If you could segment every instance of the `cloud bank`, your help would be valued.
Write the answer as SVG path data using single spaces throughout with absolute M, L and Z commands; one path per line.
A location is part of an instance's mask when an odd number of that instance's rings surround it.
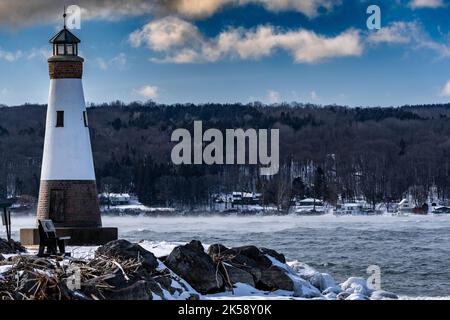
M 152 21 L 140 29 L 132 33 L 129 38 L 130 43 L 135 47 L 145 46 L 154 51 L 161 54 L 162 58 L 152 58 L 154 62 L 173 63 L 195 63 L 214 62 L 225 59 L 239 59 L 244 60 L 257 59 L 269 56 L 276 50 L 284 50 L 293 56 L 295 63 L 314 63 L 331 58 L 337 57 L 358 56 L 362 54 L 363 49 L 358 31 L 350 29 L 334 37 L 327 37 L 308 30 L 301 29 L 297 30 L 283 30 L 270 25 L 259 26 L 254 29 L 235 28 L 224 31 L 213 38 L 206 38 L 193 23 L 171 16 Z
M 82 19 L 99 19 L 112 20 L 124 17 L 151 14 L 158 17 L 169 15 L 176 15 L 192 19 L 209 17 L 227 7 L 244 6 L 250 4 L 260 5 L 272 12 L 291 10 L 299 12 L 311 18 L 318 16 L 320 12 L 330 12 L 335 7 L 341 4 L 341 0 L 218 0 L 135 0 L 131 1 L 123 0 L 77 0 L 75 3 L 82 8 Z M 18 27 L 35 23 L 44 23 L 60 21 L 64 3 L 59 0 L 35 0 L 31 1 L 13 0 L 0 0 L 0 26 L 7 27 Z
M 419 23 L 415 21 L 409 22 L 398 21 L 392 23 L 388 26 L 383 28 L 376 32 L 369 34 L 367 38 L 368 43 L 375 44 L 410 44 L 413 49 L 425 49 L 433 51 L 437 54 L 439 58 L 450 58 L 450 43 L 445 41 L 437 41 L 432 39 L 423 29 Z

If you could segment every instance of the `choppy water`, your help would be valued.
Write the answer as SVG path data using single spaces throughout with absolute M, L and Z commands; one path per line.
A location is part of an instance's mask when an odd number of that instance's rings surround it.
M 382 285 L 383 289 L 411 297 L 422 296 L 434 297 L 443 296 L 450 296 L 450 216 L 421 216 L 399 217 L 382 216 L 364 217 L 337 217 L 329 215 L 314 217 L 280 216 L 258 217 L 197 217 L 163 218 L 137 217 L 103 217 L 104 226 L 119 226 L 120 237 L 135 241 L 141 240 L 179 242 L 197 239 L 209 244 L 220 242 L 228 246 L 251 244 L 269 247 L 284 253 L 288 260 L 297 260 L 307 263 L 321 271 L 330 273 L 338 281 L 342 281 L 351 276 L 366 276 L 366 267 L 375 264 L 381 267 Z M 14 218 L 13 223 L 13 236 L 18 239 L 18 228 L 29 227 L 35 222 L 30 218 Z M 5 236 L 2 229 L 0 236 Z

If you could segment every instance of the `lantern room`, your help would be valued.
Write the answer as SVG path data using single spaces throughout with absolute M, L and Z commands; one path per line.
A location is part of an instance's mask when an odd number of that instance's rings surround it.
M 78 56 L 78 45 L 81 41 L 71 32 L 64 25 L 64 29 L 51 38 L 49 42 L 53 44 L 53 56 Z

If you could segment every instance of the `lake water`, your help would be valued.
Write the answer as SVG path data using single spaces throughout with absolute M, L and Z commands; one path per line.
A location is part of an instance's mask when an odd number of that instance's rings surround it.
M 378 265 L 381 269 L 382 288 L 408 297 L 450 297 L 450 216 L 412 216 L 406 217 L 374 216 L 364 217 L 350 216 L 338 217 L 328 215 L 311 217 L 296 216 L 238 217 L 181 217 L 161 218 L 139 217 L 103 217 L 103 225 L 108 226 L 118 226 L 120 237 L 135 241 L 142 240 L 176 242 L 187 242 L 195 238 L 207 244 L 221 243 L 227 246 L 236 246 L 250 244 L 272 248 L 285 254 L 288 261 L 297 260 L 304 262 L 323 272 L 329 273 L 338 281 L 343 281 L 351 276 L 367 277 L 366 268 L 370 265 Z M 13 221 L 13 238 L 18 239 L 18 228 L 34 226 L 34 217 L 15 217 Z M 0 230 L 0 236 L 4 237 L 4 230 Z

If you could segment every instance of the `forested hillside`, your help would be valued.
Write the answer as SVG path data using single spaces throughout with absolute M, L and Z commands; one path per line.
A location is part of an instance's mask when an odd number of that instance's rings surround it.
M 315 196 L 334 203 L 339 195 L 348 200 L 363 195 L 369 202 L 398 201 L 408 190 L 423 198 L 431 186 L 435 185 L 442 199 L 450 199 L 450 105 L 406 106 L 395 108 L 351 108 L 335 106 L 291 105 L 264 106 L 258 104 L 206 105 L 158 105 L 151 102 L 145 104 L 116 102 L 103 105 L 92 105 L 88 111 L 97 180 L 100 191 L 130 192 L 137 194 L 143 203 L 153 205 L 174 205 L 191 207 L 200 204 L 207 204 L 213 193 L 237 190 L 258 191 L 263 193 L 264 202 L 286 206 L 292 197 Z M 281 168 L 279 174 L 270 178 L 260 176 L 257 167 L 230 165 L 213 166 L 197 165 L 174 166 L 169 158 L 174 143 L 170 142 L 171 132 L 179 127 L 193 130 L 193 120 L 203 120 L 204 130 L 211 128 L 280 128 L 280 156 Z M 25 105 L 0 108 L 0 195 L 38 195 L 46 106 Z

